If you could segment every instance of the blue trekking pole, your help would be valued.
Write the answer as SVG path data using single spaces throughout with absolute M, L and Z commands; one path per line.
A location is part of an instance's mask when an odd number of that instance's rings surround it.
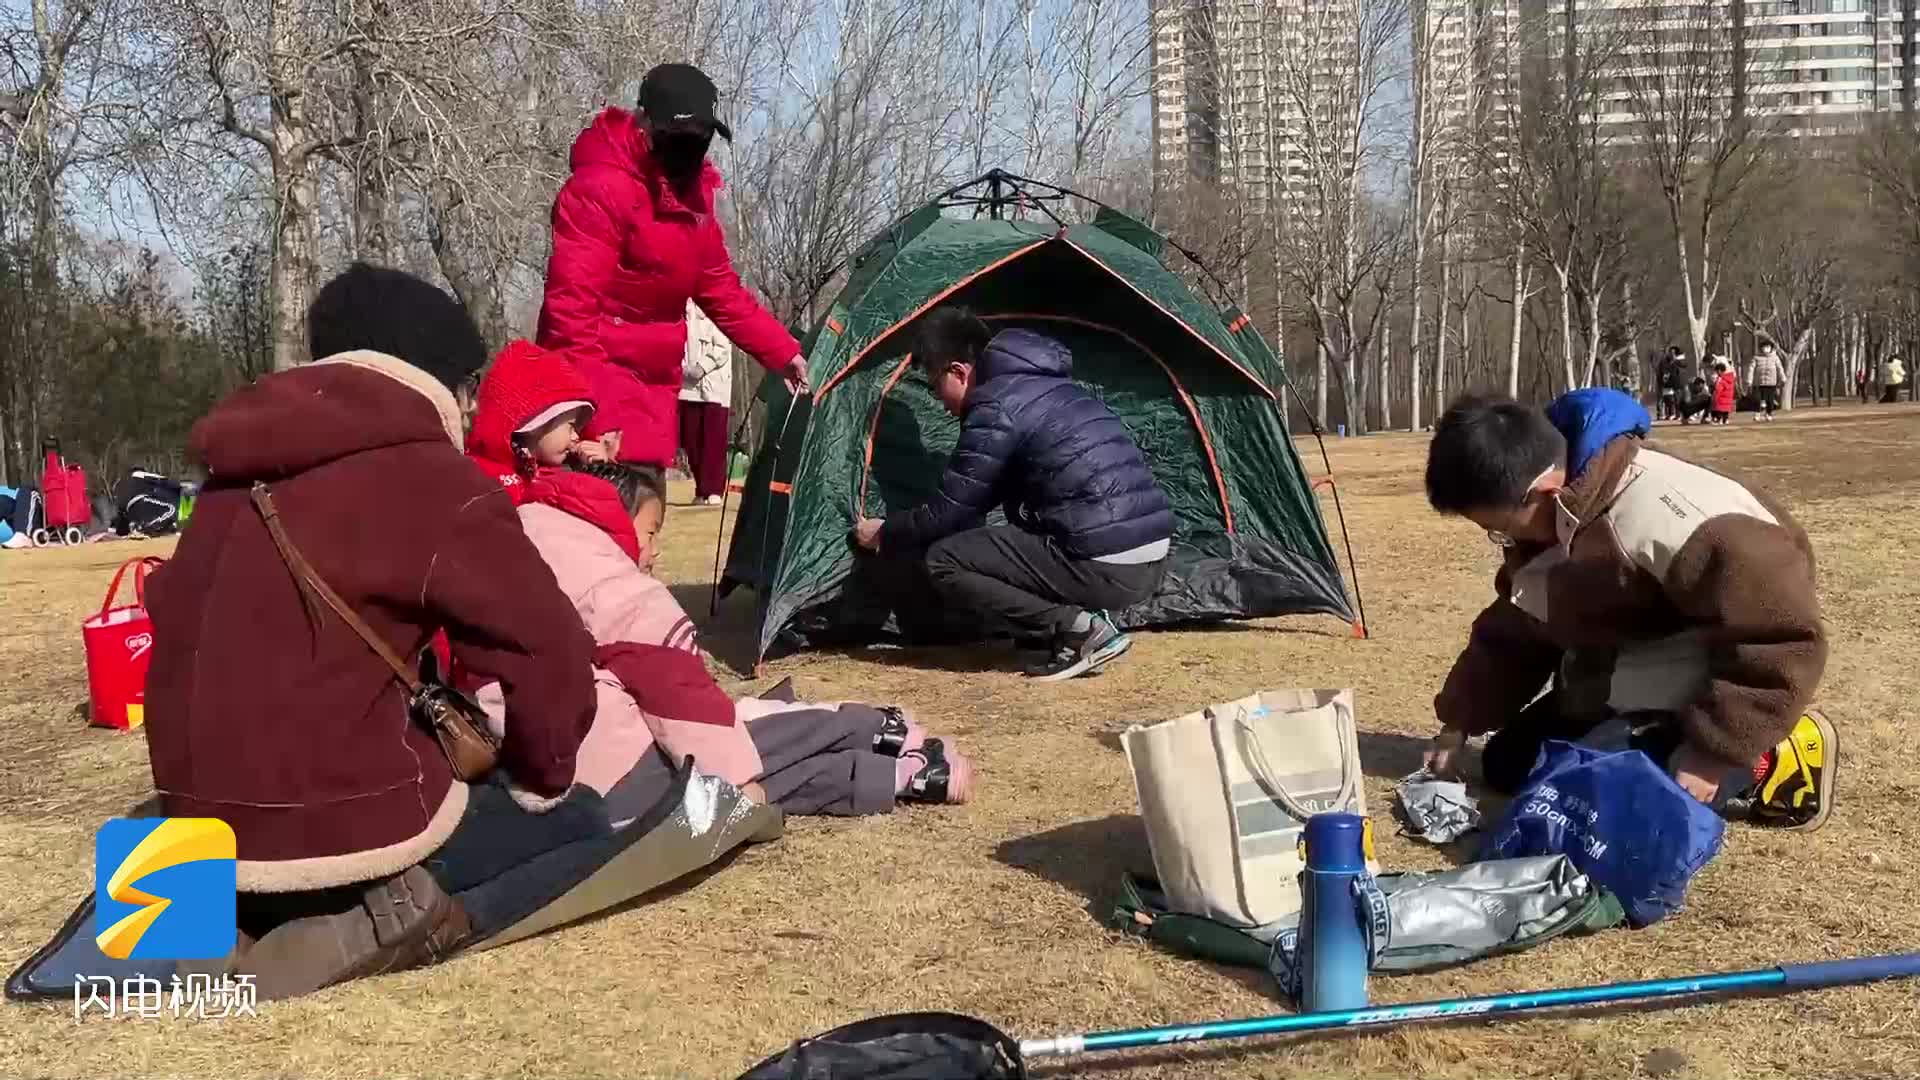
M 1888 979 L 1920 976 L 1920 953 L 1904 953 L 1719 974 L 1385 1006 L 1190 1025 L 1124 1030 L 1021 1041 L 1018 1046 L 1023 1059 L 1224 1039 L 1493 1015 L 1574 1006 L 1668 999 L 1740 991 L 1776 990 L 1787 992 L 1863 984 Z

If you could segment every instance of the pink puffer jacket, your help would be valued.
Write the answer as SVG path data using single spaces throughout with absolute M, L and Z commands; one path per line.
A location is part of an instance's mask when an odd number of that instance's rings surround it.
M 699 651 L 694 625 L 664 583 L 642 572 L 605 531 L 590 522 L 549 505 L 531 503 L 518 508 L 523 527 L 568 596 L 597 645 L 627 642 Z M 673 720 L 642 711 L 612 672 L 594 668 L 597 713 L 578 754 L 576 780 L 604 794 L 658 743 L 676 760 L 692 754 L 702 772 L 740 785 L 758 778 L 764 766 L 744 726 L 748 721 L 788 710 L 835 706 L 806 702 L 794 704 L 750 698 L 736 700 L 732 727 Z M 503 729 L 504 715 L 498 683 L 482 688 L 477 696 L 498 731 Z

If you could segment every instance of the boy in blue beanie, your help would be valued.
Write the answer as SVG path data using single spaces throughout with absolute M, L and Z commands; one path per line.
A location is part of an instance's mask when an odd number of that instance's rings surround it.
M 1627 721 L 1634 745 L 1663 763 L 1681 786 L 1728 817 L 1800 830 L 1818 827 L 1829 813 L 1836 758 L 1834 729 L 1811 704 L 1827 655 L 1809 540 L 1785 510 L 1761 493 L 1645 441 L 1651 419 L 1636 399 L 1615 390 L 1590 389 L 1564 395 L 1544 411 L 1501 396 L 1472 396 L 1456 401 L 1436 423 L 1424 480 L 1434 510 L 1475 522 L 1503 552 L 1494 601 L 1479 616 L 1434 705 L 1442 728 L 1427 756 L 1429 768 L 1447 773 L 1468 737 L 1491 732 L 1482 759 L 1488 785 L 1509 794 L 1522 786 L 1544 740 L 1581 738 L 1612 717 Z

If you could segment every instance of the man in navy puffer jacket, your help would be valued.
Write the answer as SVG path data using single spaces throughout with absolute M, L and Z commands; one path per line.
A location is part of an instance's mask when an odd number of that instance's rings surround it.
M 1125 652 L 1131 643 L 1107 613 L 1148 599 L 1161 582 L 1175 518 L 1140 451 L 1116 415 L 1070 376 L 1072 357 L 1067 347 L 1038 333 L 1014 328 L 995 335 L 966 309 L 938 308 L 922 318 L 914 345 L 914 360 L 943 404 L 963 425 L 937 494 L 921 506 L 857 523 L 854 538 L 865 550 L 897 556 L 924 551 L 925 571 L 943 601 L 1012 630 L 1016 637 L 1048 641 L 1050 656 L 1027 673 L 1047 682 L 1093 672 Z M 986 527 L 984 518 L 995 505 L 1003 507 L 1010 525 Z

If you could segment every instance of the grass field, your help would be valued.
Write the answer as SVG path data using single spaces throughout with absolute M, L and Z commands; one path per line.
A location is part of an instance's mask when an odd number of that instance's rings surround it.
M 854 821 L 792 820 L 784 841 L 750 850 L 705 880 L 614 916 L 440 967 L 346 985 L 233 1022 L 74 1020 L 68 1007 L 0 1006 L 0 1076 L 280 1077 L 522 1076 L 727 1077 L 794 1038 L 875 1012 L 942 1008 L 985 1017 L 1018 1036 L 1263 1014 L 1277 1008 L 1262 979 L 1176 958 L 1104 931 L 1095 917 L 1124 869 L 1150 867 L 1118 731 L 1265 687 L 1355 687 L 1369 788 L 1389 870 L 1442 866 L 1445 854 L 1394 838 L 1384 823 L 1389 786 L 1414 766 L 1431 725 L 1430 697 L 1489 591 L 1495 553 L 1472 527 L 1431 515 L 1418 491 L 1423 438 L 1386 434 L 1331 444 L 1373 635 L 1359 641 L 1338 621 L 1316 617 L 1139 636 L 1132 654 L 1100 678 L 1037 686 L 1012 673 L 1012 654 L 984 649 L 805 654 L 771 663 L 752 687 L 793 674 L 805 696 L 903 702 L 977 756 L 985 786 L 974 805 Z M 1833 650 L 1820 701 L 1842 732 L 1838 809 L 1823 832 L 1795 837 L 1736 827 L 1679 916 L 1644 932 L 1615 931 L 1441 974 L 1375 981 L 1375 1000 L 1399 1001 L 1673 975 L 1920 947 L 1913 883 L 1920 866 L 1920 681 L 1915 667 L 1920 589 L 1920 411 L 1897 407 L 1800 411 L 1779 424 L 1660 430 L 1685 452 L 1734 469 L 1781 494 L 1814 538 Z M 1893 985 L 1681 1009 L 1388 1032 L 1088 1059 L 1048 1074 L 1132 1077 L 1883 1077 L 1920 1075 L 1920 989 Z M 0 555 L 0 965 L 23 960 L 90 886 L 91 836 L 100 821 L 139 801 L 150 784 L 142 738 L 86 728 L 77 711 L 86 694 L 78 622 L 99 604 L 112 565 L 149 545 L 124 543 Z M 667 522 L 664 573 L 703 619 L 718 512 L 675 507 Z M 753 600 L 732 596 L 707 638 L 716 655 L 737 658 Z

